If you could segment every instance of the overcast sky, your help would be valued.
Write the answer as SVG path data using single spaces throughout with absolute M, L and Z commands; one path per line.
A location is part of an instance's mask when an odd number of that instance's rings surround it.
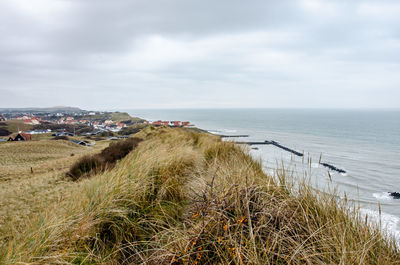
M 400 108 L 400 0 L 351 1 L 345 0 L 293 0 L 289 1 L 249 0 L 140 0 L 0 0 L 0 107 L 20 107 L 65 105 L 91 109 L 176 108 L 288 107 L 329 108 Z

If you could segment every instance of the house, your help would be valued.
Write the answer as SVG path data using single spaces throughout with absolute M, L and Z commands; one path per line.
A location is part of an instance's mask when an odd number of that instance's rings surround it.
M 18 120 L 25 120 L 30 119 L 30 117 L 25 115 L 23 116 L 17 117 Z
M 6 118 L 2 115 L 0 115 L 0 121 L 6 121 Z
M 31 136 L 30 134 L 22 133 L 18 133 L 16 137 L 15 135 L 14 141 L 27 141 L 31 140 Z
M 162 125 L 162 122 L 160 121 L 156 121 L 152 122 L 152 125 L 158 125 L 156 126 Z
M 128 126 L 124 123 L 119 122 L 115 125 L 119 128 L 123 128 Z
M 79 123 L 75 120 L 68 120 L 64 122 L 67 124 L 75 124 Z
M 108 125 L 113 124 L 113 121 L 111 120 L 106 120 L 105 119 L 104 124 Z
M 29 135 L 36 134 L 43 134 L 51 132 L 51 130 L 47 129 L 49 130 L 38 130 L 26 131 L 26 134 L 31 134 Z
M 71 142 L 72 142 L 79 145 L 85 146 L 88 144 L 86 142 L 82 141 L 75 140 L 71 140 Z
M 170 122 L 171 126 L 177 127 L 181 126 L 181 122 L 179 121 L 172 121 Z
M 36 125 L 40 124 L 39 120 L 38 120 L 34 118 L 30 119 L 25 119 L 24 122 L 25 124 Z
M 190 122 L 186 121 L 187 122 L 182 122 L 182 126 L 190 126 Z
M 29 134 L 23 133 L 19 133 L 14 137 L 11 136 L 8 140 L 9 141 L 27 141 L 31 140 L 31 135 Z
M 51 135 L 52 136 L 74 136 L 74 134 L 73 133 L 65 132 L 58 132 Z

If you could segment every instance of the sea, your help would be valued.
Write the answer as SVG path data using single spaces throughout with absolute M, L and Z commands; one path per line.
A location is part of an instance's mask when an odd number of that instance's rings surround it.
M 259 145 L 250 151 L 255 158 L 262 160 L 265 171 L 270 174 L 275 174 L 277 168 L 285 168 L 295 179 L 300 180 L 306 178 L 314 188 L 324 192 L 335 192 L 338 197 L 342 198 L 346 197 L 351 205 L 359 206 L 362 214 L 367 215 L 370 220 L 382 225 L 383 230 L 390 235 L 394 236 L 400 243 L 400 199 L 394 199 L 388 192 L 400 192 L 400 110 L 370 110 L 366 109 L 358 110 L 318 109 L 137 109 L 126 111 L 132 116 L 140 117 L 150 121 L 161 120 L 172 120 L 189 121 L 197 127 L 215 134 L 230 135 L 249 135 L 245 138 L 226 138 L 232 141 L 275 141 L 284 146 L 304 154 L 302 158 L 273 145 Z M 326 163 L 346 172 L 341 173 L 324 166 L 320 163 Z

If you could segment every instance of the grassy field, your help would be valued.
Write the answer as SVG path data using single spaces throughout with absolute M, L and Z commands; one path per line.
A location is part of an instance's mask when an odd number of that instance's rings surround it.
M 72 183 L 64 178 L 64 174 L 69 168 L 73 162 L 83 155 L 98 152 L 108 144 L 107 142 L 99 142 L 93 147 L 84 147 L 65 141 L 41 140 L 43 141 L 9 142 L 0 144 L 0 236 L 4 242 L 4 237 L 10 236 L 6 233 L 12 229 L 19 230 L 21 225 L 28 220 L 40 213 L 50 205 L 64 199 L 70 195 L 69 192 L 73 185 Z
M 346 204 L 329 195 L 317 193 L 306 185 L 292 186 L 284 170 L 278 170 L 276 176 L 268 176 L 263 172 L 261 162 L 253 159 L 245 148 L 221 140 L 217 137 L 179 129 L 160 128 L 156 129 L 150 127 L 135 135 L 144 139 L 135 150 L 117 164 L 115 168 L 88 179 L 67 184 L 68 195 L 48 199 L 41 193 L 37 193 L 36 203 L 41 205 L 41 215 L 32 219 L 23 231 L 17 233 L 9 230 L 7 242 L 0 247 L 0 264 L 7 264 L 178 264 L 400 264 L 400 254 L 394 240 L 383 236 L 380 230 L 353 211 L 349 210 Z

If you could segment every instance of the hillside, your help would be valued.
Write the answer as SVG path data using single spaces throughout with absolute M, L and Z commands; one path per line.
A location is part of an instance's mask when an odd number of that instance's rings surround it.
M 82 112 L 83 110 L 79 108 L 75 107 L 61 106 L 54 106 L 56 107 L 40 108 L 35 107 L 29 108 L 0 108 L 0 113 L 7 113 L 18 112 L 22 112 L 49 113 L 65 112 L 69 113 L 78 112 Z
M 101 113 L 98 113 L 94 115 L 88 115 L 83 117 L 83 119 L 98 120 L 111 120 L 115 122 L 120 122 L 124 121 L 130 123 L 127 121 L 134 122 L 141 121 L 142 119 L 135 117 L 131 117 L 128 113 L 124 112 L 105 112 Z
M 253 159 L 245 148 L 204 133 L 197 133 L 190 130 L 163 128 L 156 129 L 149 127 L 134 136 L 144 139 L 139 146 L 113 168 L 95 176 L 68 184 L 68 198 L 57 201 L 57 207 L 45 207 L 41 216 L 18 229 L 12 230 L 0 251 L 0 264 L 30 263 L 41 264 L 271 264 L 400 264 L 400 254 L 394 240 L 383 237 L 380 230 L 348 209 L 345 202 L 338 202 L 334 196 L 316 193 L 304 183 L 295 188 L 283 170 L 277 170 L 277 177 L 268 176 L 263 172 L 261 162 Z
M 28 124 L 25 124 L 23 120 L 8 120 L 6 121 L 0 122 L 0 137 L 5 136 L 11 135 L 12 133 L 16 133 L 19 131 L 24 131 L 29 130 L 33 128 L 33 126 Z

